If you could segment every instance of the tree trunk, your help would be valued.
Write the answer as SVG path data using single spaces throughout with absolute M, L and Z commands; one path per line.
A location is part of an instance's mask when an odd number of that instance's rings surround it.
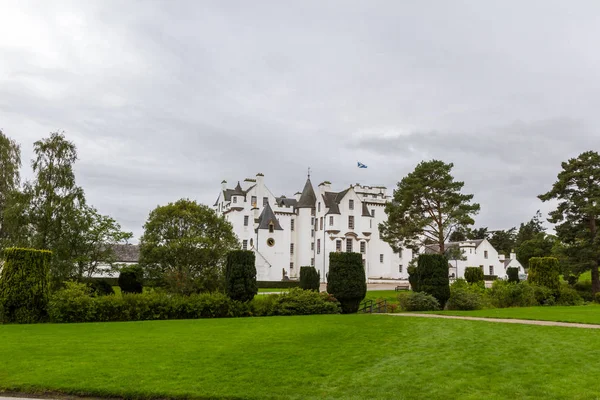
M 598 260 L 594 259 L 591 263 L 591 270 L 592 288 L 592 292 L 595 296 L 600 290 L 600 283 L 598 267 Z M 590 218 L 590 227 L 592 239 L 592 247 L 596 241 L 597 230 L 596 221 L 596 215 L 591 215 Z

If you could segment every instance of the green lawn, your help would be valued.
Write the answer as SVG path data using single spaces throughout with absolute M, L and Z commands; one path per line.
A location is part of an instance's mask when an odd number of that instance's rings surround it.
M 371 300 L 375 301 L 377 300 L 384 299 L 390 302 L 394 303 L 398 303 L 398 294 L 401 293 L 394 290 L 373 290 L 371 291 L 367 291 L 366 295 L 365 300 Z
M 93 396 L 242 399 L 411 399 L 518 399 L 529 398 L 552 399 L 587 399 L 600 397 L 598 378 L 598 347 L 600 332 L 595 330 L 399 317 L 380 315 L 321 316 L 188 320 L 119 323 L 14 325 L 0 326 L 0 388 L 29 392 L 59 392 Z
M 600 324 L 600 305 L 591 304 L 582 306 L 563 306 L 541 307 L 508 308 L 498 309 L 489 309 L 473 311 L 452 311 L 432 312 L 436 314 L 468 316 L 479 317 L 502 318 L 518 319 L 539 320 L 566 322 L 575 322 L 593 324 Z

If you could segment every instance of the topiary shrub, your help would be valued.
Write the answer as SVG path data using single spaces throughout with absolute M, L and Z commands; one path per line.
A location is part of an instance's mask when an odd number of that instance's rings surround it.
M 409 266 L 407 269 L 408 275 L 409 273 L 409 278 L 408 278 L 410 285 L 412 291 L 419 291 L 418 282 L 418 275 L 417 268 L 414 266 Z
M 344 314 L 357 312 L 361 302 L 366 295 L 367 288 L 365 271 L 362 262 L 362 255 L 359 253 L 330 253 L 329 259 L 330 263 L 327 281 L 327 292 L 334 296 L 341 304 L 342 311 Z
M 300 288 L 307 290 L 319 291 L 320 287 L 320 274 L 314 267 L 310 266 L 302 266 L 300 269 Z
M 558 292 L 560 285 L 560 272 L 558 259 L 554 257 L 533 257 L 529 259 L 528 282 L 538 285 L 547 287 L 557 292 Z
M 19 248 L 7 248 L 3 252 L 4 263 L 1 268 L 0 279 L 0 322 L 8 323 L 12 322 L 19 323 L 34 323 L 44 320 L 47 315 L 49 288 L 49 262 L 52 255 L 51 251 Z
M 484 274 L 482 269 L 478 267 L 465 267 L 464 277 L 467 282 L 471 284 L 475 284 L 480 282 L 484 282 Z
M 137 265 L 133 265 L 131 266 L 127 266 L 122 268 L 119 275 L 118 282 L 120 288 L 122 293 L 130 293 L 134 294 L 143 292 L 143 272 L 142 268 Z
M 450 296 L 449 278 L 448 275 L 448 262 L 445 256 L 438 254 L 421 254 L 418 258 L 417 274 L 418 278 L 418 287 L 420 292 L 424 292 L 433 295 L 438 301 L 442 309 Z
M 106 280 L 95 280 L 89 283 L 89 286 L 93 295 L 98 296 L 114 295 L 115 293 L 113 288 L 111 284 Z
M 258 292 L 256 279 L 255 255 L 252 251 L 244 250 L 235 250 L 228 253 L 225 271 L 226 287 L 226 294 L 233 300 L 247 302 L 253 299 Z
M 507 267 L 507 272 L 508 282 L 517 283 L 519 283 L 520 279 L 519 278 L 519 269 L 515 267 L 509 267 L 508 269 Z
M 412 291 L 410 292 L 403 292 L 398 295 L 398 301 L 401 308 L 405 311 L 435 311 L 440 309 L 440 305 L 437 299 L 431 295 L 421 292 L 416 292 Z

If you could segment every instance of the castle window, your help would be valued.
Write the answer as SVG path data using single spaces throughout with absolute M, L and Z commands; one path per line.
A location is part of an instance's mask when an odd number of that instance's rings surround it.
M 315 232 L 313 228 L 311 231 L 311 237 L 314 237 L 314 232 Z
M 271 223 L 269 223 L 269 232 L 272 233 L 274 232 L 274 225 L 271 221 Z
M 374 217 L 375 215 L 375 209 L 372 209 L 371 212 L 371 217 Z
M 331 216 L 329 218 L 329 223 L 330 227 L 334 225 L 334 218 L 335 217 Z
M 380 263 L 383 263 L 384 261 L 384 254 L 380 254 Z
M 233 196 L 233 203 L 237 203 L 237 196 Z
M 494 275 L 494 268 L 491 264 L 489 267 L 489 275 Z
M 315 216 L 315 209 L 313 208 L 311 208 L 311 216 Z
M 294 231 L 295 229 L 295 220 L 293 219 L 291 219 L 291 223 L 290 227 L 291 231 Z
M 349 202 L 349 210 L 354 210 L 354 200 L 350 199 Z
M 488 252 L 486 249 L 484 252 L 484 258 L 487 259 L 488 259 Z
M 402 273 L 403 271 L 403 266 L 401 263 L 399 266 L 399 273 Z
M 243 240 L 243 247 L 242 245 L 243 250 L 247 250 L 248 248 L 248 240 Z
M 248 226 L 249 222 L 249 216 L 244 216 L 244 226 Z
M 314 251 L 314 242 L 311 242 L 311 251 Z
M 317 239 L 317 254 L 320 254 L 321 245 L 320 247 L 321 242 L 320 239 Z
M 318 212 L 322 211 L 321 210 L 321 204 L 322 203 L 318 202 Z
M 267 206 L 268 204 L 268 197 L 263 197 L 263 206 Z
M 366 251 L 366 242 L 362 241 L 360 243 L 360 252 L 364 254 Z
M 315 259 L 313 258 L 311 258 L 311 266 L 314 266 L 315 264 Z
M 323 230 L 323 217 L 320 217 L 320 230 Z
M 293 269 L 294 267 L 294 263 L 292 262 L 290 262 L 290 269 Z
M 372 219 L 370 219 L 369 222 L 370 228 L 372 228 Z
M 250 247 L 253 247 L 253 240 L 251 237 L 250 242 Z
M 353 250 L 353 239 L 349 238 L 347 238 L 346 241 L 346 252 L 352 252 Z
M 354 229 L 354 216 L 349 216 L 348 219 L 348 228 L 350 229 Z
M 256 207 L 257 203 L 257 197 L 255 196 L 251 196 L 251 203 L 253 207 Z
M 336 250 L 337 252 L 341 252 L 342 248 L 342 241 L 340 240 L 336 240 Z

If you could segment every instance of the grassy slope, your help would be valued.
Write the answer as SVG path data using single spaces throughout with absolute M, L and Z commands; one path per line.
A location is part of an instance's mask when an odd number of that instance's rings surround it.
M 597 344 L 600 339 L 600 331 L 580 329 L 367 315 L 320 316 L 54 325 L 0 325 L 0 388 L 27 391 L 50 390 L 93 395 L 234 398 L 312 399 L 333 398 L 345 399 L 460 398 L 472 399 L 527 398 L 595 398 L 600 395 L 600 387 L 597 382 Z
M 574 322 L 594 324 L 600 324 L 600 305 L 586 305 L 584 306 L 575 306 L 569 307 L 563 306 L 541 307 L 508 308 L 498 309 L 489 309 L 473 311 L 452 311 L 434 312 L 437 314 L 454 315 L 480 317 L 521 319 L 554 321 L 565 322 Z

